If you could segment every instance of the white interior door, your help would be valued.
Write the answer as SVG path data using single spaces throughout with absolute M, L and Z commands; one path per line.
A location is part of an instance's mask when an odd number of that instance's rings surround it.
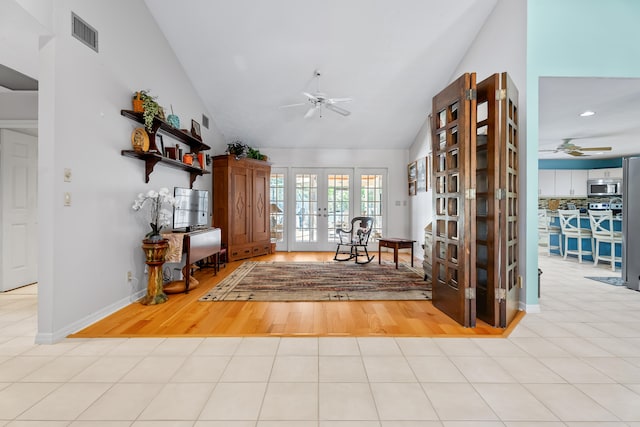
M 2 220 L 2 224 L 0 240 L 0 253 L 2 261 L 0 279 L 0 291 L 5 291 L 36 282 L 37 276 L 37 138 L 32 136 L 5 129 L 0 129 L 0 186 L 1 204 L 0 213 Z
M 352 169 L 293 169 L 292 190 L 293 209 L 290 210 L 289 221 L 290 248 L 294 251 L 335 251 L 337 239 L 335 228 L 344 225 L 348 225 L 353 213 L 352 203 L 354 190 Z

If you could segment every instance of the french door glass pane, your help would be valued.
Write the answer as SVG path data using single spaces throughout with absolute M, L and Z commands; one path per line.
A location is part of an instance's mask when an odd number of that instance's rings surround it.
M 374 217 L 374 225 L 371 236 L 374 241 L 382 237 L 383 223 L 383 207 L 382 203 L 383 197 L 383 175 L 373 174 L 363 174 L 361 177 L 360 215 Z
M 327 176 L 327 192 L 328 208 L 327 237 L 329 242 L 337 242 L 339 239 L 335 231 L 338 228 L 348 226 L 349 222 L 350 200 L 350 175 L 343 175 L 331 174 Z
M 270 225 L 272 242 L 284 242 L 285 218 L 285 175 L 282 173 L 272 173 L 270 179 Z
M 318 239 L 317 234 L 318 186 L 317 174 L 296 174 L 296 223 L 295 242 L 317 242 Z

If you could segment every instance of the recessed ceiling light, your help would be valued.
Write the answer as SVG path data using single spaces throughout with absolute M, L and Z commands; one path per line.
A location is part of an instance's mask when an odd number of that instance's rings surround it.
M 581 117 L 586 117 L 595 115 L 595 112 L 588 110 L 580 114 Z

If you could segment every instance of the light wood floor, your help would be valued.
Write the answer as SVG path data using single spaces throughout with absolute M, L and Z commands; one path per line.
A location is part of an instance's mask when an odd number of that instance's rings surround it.
M 187 294 L 172 294 L 166 303 L 153 306 L 146 306 L 134 303 L 70 336 L 79 338 L 98 337 L 183 337 L 228 336 L 401 336 L 424 337 L 506 337 L 524 314 L 520 314 L 507 329 L 493 328 L 478 319 L 476 328 L 464 328 L 434 307 L 431 302 L 419 301 L 293 302 L 197 302 L 199 298 L 243 262 L 239 261 L 228 264 L 214 277 L 212 268 L 198 271 L 194 274 L 201 284 Z M 251 259 L 261 261 L 321 261 L 333 259 L 333 253 L 308 252 L 278 253 Z M 382 261 L 392 261 L 392 253 L 382 253 Z M 409 254 L 400 253 L 401 260 L 409 261 Z

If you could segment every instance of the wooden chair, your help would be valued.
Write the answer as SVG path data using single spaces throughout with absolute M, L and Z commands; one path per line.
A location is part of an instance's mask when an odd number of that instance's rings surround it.
M 594 261 L 594 265 L 597 265 L 600 259 L 611 262 L 611 270 L 615 272 L 616 261 L 622 262 L 621 257 L 616 257 L 615 253 L 616 245 L 622 246 L 622 232 L 614 232 L 613 223 L 613 215 L 611 210 L 599 211 L 588 210 L 589 216 L 595 248 Z M 600 255 L 600 243 L 609 243 L 611 248 L 610 255 Z
M 578 256 L 579 263 L 582 263 L 582 255 L 591 255 L 592 251 L 582 249 L 582 240 L 589 239 L 592 243 L 592 249 L 593 247 L 592 232 L 588 229 L 580 228 L 580 211 L 576 209 L 574 210 L 558 210 L 560 218 L 560 222 L 562 233 L 564 237 L 564 260 L 570 254 Z M 569 239 L 576 239 L 577 243 L 577 250 L 570 250 L 568 246 Z
M 561 255 L 563 255 L 561 246 L 562 238 L 561 227 L 557 226 L 550 226 L 550 219 L 547 214 L 547 209 L 538 209 L 538 229 L 539 241 L 546 244 L 549 257 L 552 249 L 557 249 Z M 558 235 L 558 244 L 552 246 L 551 241 L 551 235 Z
M 369 256 L 367 245 L 373 227 L 374 219 L 371 217 L 354 217 L 351 221 L 351 225 L 349 229 L 336 228 L 336 233 L 340 240 L 338 244 L 334 258 L 337 261 L 347 261 L 354 259 L 356 264 L 367 264 L 373 260 L 374 255 Z M 365 261 L 360 260 L 361 257 L 365 257 Z

